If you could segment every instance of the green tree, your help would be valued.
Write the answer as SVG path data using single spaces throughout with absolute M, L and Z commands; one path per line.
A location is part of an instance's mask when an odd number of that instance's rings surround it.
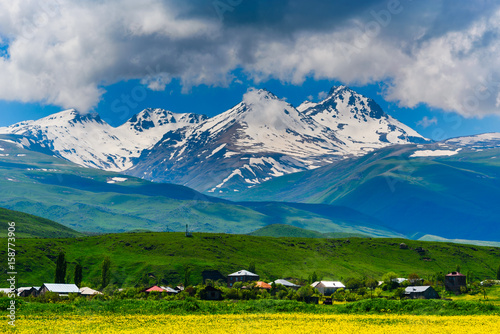
M 315 292 L 315 289 L 308 285 L 307 285 L 299 288 L 296 293 L 299 301 L 304 301 L 309 297 L 313 296 Z
M 459 272 L 461 271 L 461 269 L 460 265 L 457 265 L 456 268 L 457 269 L 454 271 Z
M 497 270 L 496 279 L 499 280 L 500 280 L 500 264 Z
M 433 281 L 436 283 L 433 283 L 437 286 L 442 285 L 440 286 L 444 286 L 445 276 L 445 274 L 441 272 L 436 272 L 433 276 Z
M 74 284 L 80 287 L 80 285 L 82 281 L 82 267 L 78 262 L 75 267 L 74 274 Z
M 101 265 L 101 285 L 103 290 L 110 282 L 111 274 L 111 273 L 110 269 L 111 265 L 110 257 L 106 256 L 103 261 Z
M 318 277 L 316 272 L 314 271 L 312 274 L 310 279 L 311 283 L 311 284 L 317 281 L 318 281 Z
M 421 285 L 421 280 L 418 274 L 414 273 L 412 273 L 408 276 L 408 280 L 410 284 L 411 285 Z
M 255 262 L 251 262 L 253 263 L 250 263 L 248 271 L 253 273 L 257 273 L 256 272 Z
M 389 272 L 385 274 L 382 279 L 388 288 L 389 289 L 391 290 L 398 286 L 398 284 L 396 280 L 398 277 L 399 276 L 395 273 L 393 272 Z
M 373 291 L 378 285 L 378 281 L 372 278 L 369 278 L 365 280 L 364 285 L 368 288 L 370 289 L 370 296 L 373 297 Z
M 397 288 L 394 293 L 394 295 L 395 297 L 400 299 L 404 298 L 405 294 L 405 289 L 403 288 Z
M 335 291 L 333 295 L 334 300 L 339 301 L 345 301 L 346 297 L 345 289 L 341 288 Z
M 348 289 L 354 291 L 362 287 L 363 283 L 363 282 L 358 279 L 354 278 L 349 278 L 344 281 L 346 289 Z
M 58 258 L 57 257 L 55 276 L 55 283 L 65 283 L 66 272 L 67 264 L 65 258 L 65 254 L 64 252 L 60 252 Z
M 475 279 L 475 276 L 473 272 L 469 270 L 467 273 L 466 277 L 467 281 L 467 284 L 471 284 L 474 283 Z M 444 279 L 443 280 L 444 282 Z

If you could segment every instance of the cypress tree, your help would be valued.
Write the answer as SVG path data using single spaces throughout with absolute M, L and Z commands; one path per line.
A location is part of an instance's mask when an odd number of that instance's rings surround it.
M 314 271 L 311 277 L 311 283 L 313 283 L 317 281 L 318 281 L 318 277 L 315 271 Z
M 82 267 L 79 263 L 75 266 L 74 277 L 74 282 L 79 288 L 82 280 Z
M 55 279 L 55 283 L 65 283 L 66 271 L 67 264 L 65 258 L 65 256 L 64 252 L 60 252 L 56 263 Z
M 101 276 L 102 288 L 104 288 L 109 284 L 111 275 L 110 270 L 111 262 L 109 257 L 107 256 L 106 256 L 103 261 L 101 267 Z

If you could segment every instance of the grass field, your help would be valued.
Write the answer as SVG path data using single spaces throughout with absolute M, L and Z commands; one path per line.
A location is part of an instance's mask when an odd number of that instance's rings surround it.
M 64 316 L 47 318 L 34 315 L 20 318 L 16 325 L 16 333 L 172 333 L 277 333 L 281 334 L 296 333 L 407 333 L 494 333 L 500 331 L 500 316 L 419 316 L 397 315 L 321 315 L 292 313 L 288 314 L 217 315 L 193 315 L 183 316 L 161 315 L 148 316 L 142 315 L 99 315 L 90 317 L 74 316 Z M 4 332 L 10 331 L 5 317 L 0 324 L 0 330 Z
M 491 303 L 500 306 L 500 285 L 493 285 L 495 286 L 488 287 L 486 290 L 486 299 L 482 293 L 479 293 L 475 295 L 461 294 L 463 295 L 451 296 L 450 298 L 455 301 L 471 301 L 486 300 Z

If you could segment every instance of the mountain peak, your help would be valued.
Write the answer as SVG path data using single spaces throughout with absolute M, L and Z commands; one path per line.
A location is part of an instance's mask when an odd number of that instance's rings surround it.
M 244 94 L 244 102 L 245 102 L 249 100 L 252 102 L 257 99 L 260 100 L 280 100 L 278 97 L 268 90 L 266 89 L 258 89 L 252 88 L 248 90 L 246 94 Z
M 285 117 L 289 118 L 292 114 L 298 117 L 296 109 L 288 103 L 267 90 L 263 89 L 251 89 L 245 94 L 241 106 L 244 108 L 238 108 L 240 115 L 247 115 L 245 117 L 246 121 L 259 121 L 256 123 L 264 123 L 269 122 L 273 123 L 278 120 L 275 118 Z M 251 114 L 254 116 L 247 116 Z
M 330 90 L 328 94 L 328 96 L 332 96 L 337 95 L 344 91 L 352 91 L 350 88 L 344 85 L 340 85 L 338 86 L 333 86 Z
M 362 118 L 367 117 L 378 119 L 387 116 L 380 106 L 372 99 L 360 94 L 346 86 L 341 85 L 339 86 L 333 86 L 330 90 L 328 97 L 317 105 L 329 106 L 333 109 L 355 114 Z
M 92 122 L 103 123 L 98 113 L 82 113 L 75 109 L 67 109 L 40 119 L 33 122 L 40 126 L 63 126 L 66 124 L 71 124 L 88 122 Z
M 137 131 L 141 132 L 148 129 L 165 124 L 170 123 L 176 123 L 175 117 L 172 112 L 162 109 L 157 109 L 147 108 L 136 114 L 131 117 L 126 123 Z
M 175 128 L 185 126 L 188 124 L 196 124 L 206 119 L 206 116 L 202 115 L 187 113 L 174 113 L 168 110 L 157 108 L 147 108 L 135 115 L 126 122 L 125 126 L 140 132 L 154 128 L 161 128 L 170 125 L 170 128 Z

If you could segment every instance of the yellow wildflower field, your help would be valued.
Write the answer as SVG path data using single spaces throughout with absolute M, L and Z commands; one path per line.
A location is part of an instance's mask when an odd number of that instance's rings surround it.
M 399 315 L 322 315 L 293 313 L 283 314 L 220 315 L 190 315 L 186 316 L 164 315 L 104 315 L 84 316 L 70 315 L 43 317 L 37 316 L 27 316 L 16 320 L 16 333 L 22 333 L 180 333 L 264 333 L 269 334 L 280 333 L 368 333 L 372 334 L 383 333 L 495 333 L 500 333 L 500 316 L 421 316 Z M 9 332 L 9 326 L 5 317 L 0 326 L 0 332 Z

